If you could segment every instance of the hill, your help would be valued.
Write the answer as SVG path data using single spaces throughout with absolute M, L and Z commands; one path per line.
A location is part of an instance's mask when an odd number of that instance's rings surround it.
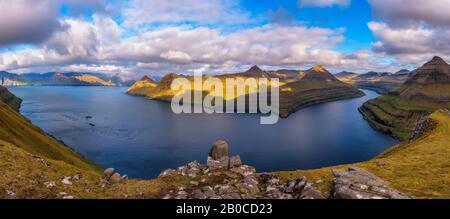
M 268 86 L 275 86 L 280 88 L 280 117 L 287 117 L 292 113 L 302 108 L 315 104 L 342 99 L 359 97 L 365 94 L 352 86 L 344 83 L 338 80 L 322 66 L 317 66 L 305 71 L 286 70 L 270 71 L 262 71 L 258 66 L 254 66 L 247 71 L 239 73 L 220 75 L 214 77 L 219 78 L 223 83 L 225 88 L 225 82 L 227 78 L 278 78 L 280 83 L 274 84 L 268 84 Z M 173 73 L 165 76 L 161 79 L 160 83 L 156 86 L 154 81 L 149 81 L 145 78 L 137 82 L 128 90 L 128 94 L 137 95 L 159 100 L 170 101 L 177 91 L 171 90 L 170 86 L 173 80 L 177 78 L 183 77 L 193 82 L 193 77 Z M 224 93 L 221 97 L 225 100 L 236 100 L 237 96 L 228 96 Z M 200 92 L 205 95 L 211 92 L 207 90 L 195 91 Z M 211 76 L 204 76 L 203 79 L 205 80 Z M 250 95 L 248 89 L 246 95 Z
M 5 103 L 14 110 L 17 111 L 19 111 L 22 100 L 10 92 L 9 91 L 9 90 L 2 86 L 0 86 L 0 104 L 1 102 Z
M 450 108 L 450 79 L 449 66 L 445 61 L 438 57 L 434 57 L 430 62 L 428 62 L 421 67 L 411 72 L 410 77 L 401 87 L 391 92 L 376 99 L 366 102 L 360 109 L 361 112 L 373 127 L 403 139 L 407 139 L 418 121 L 434 112 L 435 110 L 443 108 Z
M 45 157 L 56 160 L 63 161 L 84 170 L 94 171 L 98 171 L 100 168 L 92 162 L 87 160 L 61 142 L 50 136 L 38 127 L 33 125 L 28 119 L 12 109 L 4 102 L 0 101 L 0 140 L 2 140 L 12 144 L 32 154 Z

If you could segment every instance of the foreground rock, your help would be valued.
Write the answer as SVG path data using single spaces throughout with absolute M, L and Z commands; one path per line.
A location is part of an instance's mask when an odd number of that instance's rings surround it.
M 334 185 L 333 194 L 333 198 L 338 199 L 409 199 L 409 197 L 393 189 L 388 187 L 386 182 L 376 176 L 365 170 L 360 168 L 352 167 L 347 170 L 332 170 L 333 174 L 336 177 L 333 181 Z
M 126 175 L 121 176 L 119 173 L 115 172 L 114 168 L 109 168 L 105 170 L 104 171 L 100 180 L 100 186 L 104 187 L 105 186 L 108 184 L 115 184 L 127 181 L 128 180 L 128 176 Z

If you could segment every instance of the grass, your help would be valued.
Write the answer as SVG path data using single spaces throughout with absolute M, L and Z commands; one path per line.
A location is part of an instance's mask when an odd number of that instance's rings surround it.
M 305 176 L 311 180 L 323 180 L 323 182 L 317 185 L 318 188 L 325 191 L 331 189 L 332 183 L 331 169 L 341 169 L 353 166 L 364 168 L 388 182 L 392 187 L 406 194 L 420 198 L 450 198 L 450 192 L 450 115 L 445 112 L 436 112 L 431 115 L 432 119 L 438 122 L 437 127 L 417 140 L 411 143 L 403 143 L 395 146 L 389 149 L 377 157 L 369 161 L 355 164 L 330 167 L 314 170 L 293 171 L 279 172 L 276 174 L 285 179 L 293 179 L 301 176 Z M 383 162 L 384 166 L 376 165 Z
M 33 154 L 57 160 L 63 161 L 85 170 L 100 171 L 101 167 L 83 157 L 73 150 L 54 138 L 46 134 L 43 130 L 38 127 L 33 125 L 29 120 L 12 109 L 4 103 L 0 102 L 0 140 L 2 140 L 13 144 Z

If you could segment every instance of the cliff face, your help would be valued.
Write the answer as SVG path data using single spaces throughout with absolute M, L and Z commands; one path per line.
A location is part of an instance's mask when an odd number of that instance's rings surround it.
M 1 86 L 0 87 L 0 102 L 6 103 L 6 104 L 14 110 L 17 111 L 19 111 L 22 100 L 11 93 L 5 87 Z
M 280 117 L 287 117 L 299 109 L 315 104 L 342 99 L 359 97 L 365 94 L 352 86 L 344 83 L 338 80 L 324 68 L 320 65 L 305 71 L 283 70 L 269 72 L 261 70 L 258 66 L 254 66 L 246 72 L 214 76 L 224 83 L 226 89 L 225 82 L 227 78 L 253 78 L 257 79 L 264 78 L 279 78 L 279 84 L 270 84 L 267 86 L 276 86 L 280 88 Z M 154 99 L 170 101 L 177 91 L 171 90 L 170 86 L 173 80 L 177 78 L 184 77 L 192 82 L 194 77 L 180 75 L 172 73 L 163 77 L 160 83 L 156 87 L 154 82 L 148 82 L 144 78 L 128 89 L 129 94 L 144 96 Z M 206 90 L 196 91 L 186 91 L 189 92 L 202 92 L 203 95 L 207 95 L 210 91 Z M 228 97 L 224 95 L 222 98 L 229 100 L 238 98 L 236 96 L 232 97 Z M 205 75 L 204 79 L 209 78 Z
M 446 108 L 450 108 L 450 88 L 449 65 L 439 57 L 435 57 L 434 59 L 412 72 L 410 78 L 399 88 L 393 91 L 388 94 L 367 102 L 360 108 L 360 112 L 362 113 L 372 126 L 400 138 L 408 139 L 417 122 L 426 116 L 438 109 Z

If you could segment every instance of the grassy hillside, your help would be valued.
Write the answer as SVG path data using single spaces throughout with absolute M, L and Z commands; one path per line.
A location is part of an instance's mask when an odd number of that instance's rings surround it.
M 331 169 L 343 169 L 352 166 L 364 168 L 388 182 L 392 187 L 409 195 L 415 196 L 419 198 L 450 198 L 450 160 L 450 114 L 447 112 L 439 111 L 431 115 L 430 118 L 438 122 L 437 128 L 425 134 L 417 140 L 411 143 L 403 143 L 395 146 L 389 149 L 377 157 L 369 161 L 355 164 L 331 167 L 315 170 L 297 171 L 279 172 L 278 175 L 286 179 L 293 179 L 301 176 L 305 176 L 312 181 L 323 180 L 317 186 L 325 191 L 330 189 L 332 184 L 332 178 Z
M 8 142 L 33 154 L 57 160 L 63 161 L 85 170 L 99 171 L 100 167 L 96 165 L 92 162 L 87 160 L 64 144 L 49 136 L 41 129 L 33 125 L 29 120 L 12 109 L 4 103 L 0 101 L 0 140 Z
M 10 107 L 16 111 L 19 111 L 22 100 L 10 92 L 5 87 L 1 86 L 0 87 L 0 102 L 4 102 L 5 103 Z

